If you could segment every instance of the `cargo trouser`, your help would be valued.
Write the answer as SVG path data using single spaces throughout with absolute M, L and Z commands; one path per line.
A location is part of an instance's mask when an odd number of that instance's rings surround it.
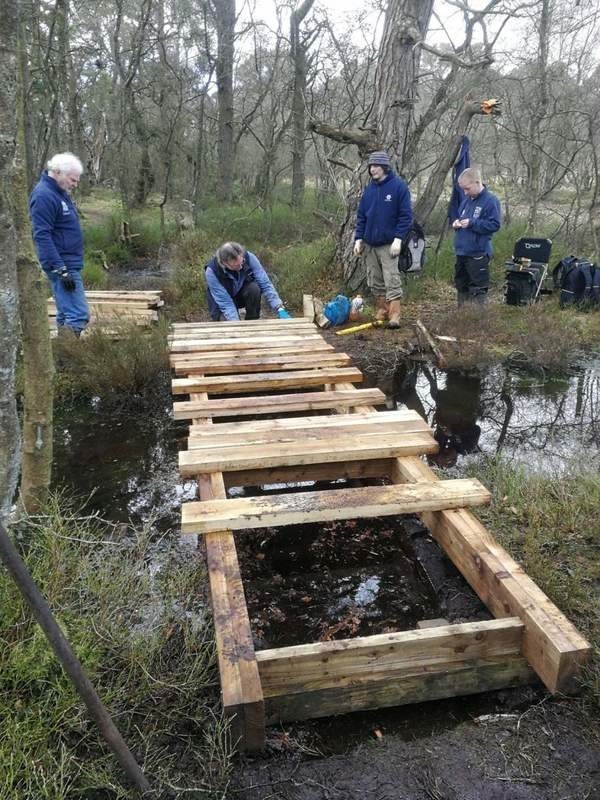
M 367 270 L 367 283 L 372 294 L 376 297 L 384 297 L 389 302 L 403 297 L 402 276 L 398 267 L 398 258 L 391 258 L 389 254 L 390 244 L 374 247 L 365 243 L 365 259 Z
M 490 282 L 489 267 L 490 257 L 485 254 L 473 256 L 456 256 L 454 281 L 457 292 L 458 305 L 469 302 L 482 304 L 486 302 L 487 294 Z

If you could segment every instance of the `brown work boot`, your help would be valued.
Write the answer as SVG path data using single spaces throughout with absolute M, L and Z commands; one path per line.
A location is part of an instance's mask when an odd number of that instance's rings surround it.
M 375 298 L 376 310 L 375 319 L 381 322 L 385 321 L 388 317 L 388 303 L 386 300 L 385 296 L 376 296 Z
M 400 327 L 401 303 L 400 300 L 393 300 L 389 302 L 389 320 L 386 327 L 396 329 Z

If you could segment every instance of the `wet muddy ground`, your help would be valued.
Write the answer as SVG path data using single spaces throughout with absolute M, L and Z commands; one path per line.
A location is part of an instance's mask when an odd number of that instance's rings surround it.
M 228 797 L 247 800 L 289 799 L 458 800 L 568 800 L 600 799 L 600 753 L 577 700 L 551 701 L 540 686 L 400 708 L 363 713 L 270 729 L 267 753 L 258 759 L 244 758 L 238 763 Z M 420 620 L 442 617 L 452 622 L 490 618 L 485 608 L 414 517 L 386 519 L 246 532 L 236 537 L 256 647 L 261 648 L 413 628 Z M 368 374 L 368 383 L 386 390 L 390 406 L 415 408 L 430 422 L 442 449 L 435 463 L 460 474 L 465 460 L 500 451 L 533 471 L 559 470 L 585 450 L 588 459 L 598 459 L 600 439 L 600 367 L 595 363 L 557 381 L 496 367 L 482 372 L 441 371 L 419 363 L 388 374 Z M 172 424 L 166 409 L 156 415 L 106 412 L 97 402 L 57 416 L 55 442 L 56 478 L 87 499 L 89 509 L 112 521 L 149 525 L 177 536 L 181 502 L 195 496 L 195 484 L 179 482 L 176 452 L 185 445 L 186 426 Z

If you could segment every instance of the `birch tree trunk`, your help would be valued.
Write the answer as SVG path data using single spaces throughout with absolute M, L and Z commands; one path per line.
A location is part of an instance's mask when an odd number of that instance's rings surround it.
M 9 514 L 18 478 L 20 447 L 20 440 L 15 391 L 15 371 L 17 344 L 17 323 L 18 317 L 17 298 L 16 253 L 15 231 L 9 194 L 13 174 L 16 137 L 16 118 L 15 109 L 17 66 L 17 0 L 4 0 L 0 5 L 0 329 L 3 344 L 0 348 L 0 519 L 4 521 Z
M 25 146 L 25 98 L 27 58 L 23 16 L 19 17 L 18 54 L 19 67 L 17 90 L 17 110 L 18 118 L 17 153 L 12 188 L 12 198 L 17 239 L 17 269 L 20 316 L 23 352 L 23 444 L 20 491 L 20 505 L 28 514 L 37 513 L 46 501 L 51 478 L 53 418 L 53 360 L 50 340 L 46 299 L 49 292 L 47 282 L 38 266 L 33 247 L 27 209 L 27 160 Z

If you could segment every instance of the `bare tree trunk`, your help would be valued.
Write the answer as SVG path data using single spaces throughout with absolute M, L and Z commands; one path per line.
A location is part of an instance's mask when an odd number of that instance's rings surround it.
M 312 7 L 314 0 L 304 0 L 301 6 L 291 14 L 290 29 L 291 55 L 294 69 L 294 79 L 292 105 L 292 177 L 291 202 L 293 207 L 302 207 L 304 202 L 305 180 L 305 147 L 306 125 L 305 100 L 307 77 L 307 60 L 306 45 L 301 36 L 300 25 Z
M 19 58 L 17 159 L 12 191 L 17 240 L 17 268 L 20 316 L 23 350 L 23 445 L 20 492 L 20 504 L 27 513 L 36 513 L 45 502 L 50 484 L 52 461 L 53 401 L 53 362 L 46 303 L 48 285 L 37 263 L 33 247 L 27 209 L 27 168 L 24 142 L 26 113 L 24 100 L 27 56 L 25 49 L 24 21 L 21 15 L 19 22 L 18 52 Z
M 233 186 L 234 132 L 233 128 L 234 118 L 233 79 L 235 15 L 235 0 L 212 0 L 217 31 L 218 49 L 216 65 L 218 116 L 218 184 L 216 188 L 217 197 L 225 202 L 232 198 Z
M 17 298 L 16 251 L 16 237 L 10 199 L 10 189 L 13 175 L 16 138 L 16 115 L 15 111 L 17 64 L 17 0 L 5 0 L 0 5 L 0 116 L 0 330 L 2 334 L 2 345 L 0 349 L 0 520 L 4 521 L 9 514 L 18 478 L 20 450 L 20 437 L 15 392 L 15 372 L 17 345 L 17 323 L 18 317 Z
M 528 233 L 533 233 L 537 225 L 541 183 L 542 152 L 540 148 L 541 136 L 541 127 L 546 115 L 549 92 L 548 79 L 548 61 L 550 38 L 551 16 L 551 0 L 542 0 L 539 24 L 538 52 L 536 81 L 539 89 L 534 93 L 530 107 L 528 138 L 531 144 L 527 166 L 529 207 L 528 218 Z

